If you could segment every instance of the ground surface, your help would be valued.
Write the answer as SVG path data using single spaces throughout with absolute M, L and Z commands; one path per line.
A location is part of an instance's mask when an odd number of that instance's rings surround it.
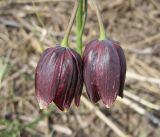
M 107 0 L 100 0 L 100 5 L 103 18 L 108 35 L 114 39 L 121 42 L 122 47 L 125 49 L 128 65 L 128 69 L 125 90 L 125 98 L 117 100 L 112 108 L 108 109 L 101 103 L 96 104 L 98 109 L 90 109 L 89 104 L 83 97 L 79 110 L 73 105 L 71 109 L 66 113 L 60 111 L 52 104 L 47 111 L 40 111 L 35 97 L 34 84 L 34 73 L 36 64 L 42 52 L 43 48 L 52 47 L 61 40 L 67 26 L 73 5 L 73 0 L 35 0 L 31 2 L 30 0 L 0 0 L 0 79 L 2 79 L 0 90 L 0 137 L 48 137 L 52 136 L 57 137 L 116 137 L 121 134 L 119 130 L 124 134 L 133 137 L 160 137 L 160 1 L 158 0 Z M 95 13 L 90 7 L 87 21 L 84 39 L 85 44 L 98 36 L 98 25 Z M 70 44 L 74 47 L 75 45 L 74 27 L 72 32 Z M 100 111 L 104 115 L 99 115 Z

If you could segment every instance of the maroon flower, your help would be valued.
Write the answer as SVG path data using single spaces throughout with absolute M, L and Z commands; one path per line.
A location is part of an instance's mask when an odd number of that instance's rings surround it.
M 84 80 L 87 92 L 88 95 L 91 101 L 95 103 L 101 99 L 106 106 L 109 107 L 112 105 L 118 95 L 122 97 L 123 97 L 123 89 L 125 80 L 126 70 L 126 61 L 124 53 L 122 49 L 118 43 L 114 41 L 109 39 L 110 40 L 105 40 L 101 41 L 95 40 L 91 42 L 87 45 L 85 50 L 83 59 L 84 63 L 84 71 L 83 76 L 84 74 Z
M 46 107 L 53 101 L 62 111 L 69 108 L 74 97 L 75 99 L 75 103 L 77 106 L 79 105 L 83 82 L 82 64 L 82 60 L 79 54 L 77 53 L 73 50 L 69 48 L 66 48 L 59 46 L 56 47 L 47 49 L 43 54 L 37 66 L 36 71 L 35 79 L 36 95 L 41 109 L 45 108 Z

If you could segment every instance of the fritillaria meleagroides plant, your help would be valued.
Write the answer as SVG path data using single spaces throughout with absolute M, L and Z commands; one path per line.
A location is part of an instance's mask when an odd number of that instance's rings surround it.
M 110 108 L 118 96 L 123 97 L 123 91 L 125 79 L 126 71 L 126 61 L 124 53 L 121 47 L 119 42 L 113 40 L 107 36 L 102 20 L 96 1 L 97 0 L 91 0 L 97 15 L 100 31 L 100 35 L 99 39 L 93 40 L 86 45 L 83 52 L 83 42 L 82 38 L 84 29 L 86 22 L 88 2 L 87 0 L 75 0 L 75 3 L 72 15 L 67 29 L 64 37 L 61 44 L 57 44 L 57 45 L 51 48 L 46 49 L 40 59 L 38 64 L 36 68 L 35 81 L 36 95 L 40 108 L 43 109 L 47 107 L 53 101 L 59 109 L 63 111 L 69 109 L 72 102 L 74 98 L 75 106 L 79 106 L 82 91 L 83 83 L 85 84 L 86 90 L 89 98 L 94 104 L 100 100 L 104 103 L 106 107 Z M 69 48 L 69 37 L 75 18 L 76 20 L 76 38 L 77 36 L 76 44 L 77 46 L 76 50 Z

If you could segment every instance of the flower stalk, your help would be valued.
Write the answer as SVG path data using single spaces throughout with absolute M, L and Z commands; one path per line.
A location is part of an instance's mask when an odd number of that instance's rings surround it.
M 68 40 L 69 42 L 69 36 L 74 22 L 78 8 L 78 0 L 75 0 L 75 3 L 72 15 L 71 16 L 70 21 L 68 26 L 64 37 L 61 43 L 61 46 L 64 47 L 68 47 L 69 45 Z
M 104 26 L 100 12 L 98 7 L 97 4 L 96 0 L 92 0 L 92 2 L 94 6 L 98 20 L 100 31 L 99 41 L 100 40 L 106 40 L 107 38 L 107 36 Z
M 79 3 L 78 9 L 76 17 L 76 34 L 77 38 L 76 42 L 77 46 L 77 49 L 76 49 L 79 54 L 82 55 L 83 42 L 82 41 L 83 34 L 86 21 L 87 13 L 88 0 L 80 0 Z

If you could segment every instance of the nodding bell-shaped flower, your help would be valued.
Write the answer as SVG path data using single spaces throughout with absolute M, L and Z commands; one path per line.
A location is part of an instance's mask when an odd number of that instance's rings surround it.
M 87 93 L 91 101 L 95 103 L 99 101 L 101 99 L 104 104 L 109 108 L 113 104 L 119 94 L 120 97 L 123 97 L 123 89 L 125 80 L 126 70 L 126 61 L 124 53 L 118 42 L 116 42 L 110 39 L 107 40 L 101 40 L 103 41 L 95 40 L 93 41 L 88 44 L 85 49 L 84 54 L 83 60 L 84 64 L 84 70 L 83 74 L 84 78 L 84 82 L 86 87 Z
M 78 106 L 80 102 L 80 98 L 82 90 L 83 82 L 83 69 L 81 56 L 76 52 L 73 50 L 69 48 L 65 48 L 60 46 L 55 46 L 57 47 L 47 49 L 43 54 L 37 66 L 36 71 L 35 79 L 36 95 L 37 98 L 41 109 L 45 108 L 53 101 L 61 111 L 69 109 L 70 105 L 74 97 L 75 101 L 75 104 Z

